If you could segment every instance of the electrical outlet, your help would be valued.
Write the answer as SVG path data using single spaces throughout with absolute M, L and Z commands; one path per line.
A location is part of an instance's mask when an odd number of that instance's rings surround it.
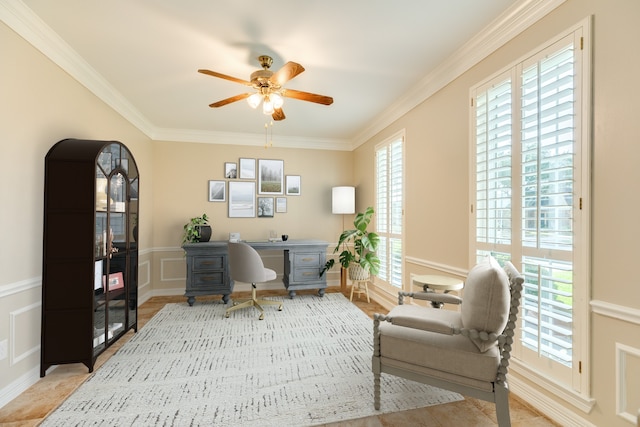
M 0 341 L 0 360 L 5 360 L 3 359 L 7 358 L 8 348 L 8 342 L 5 338 L 5 340 Z

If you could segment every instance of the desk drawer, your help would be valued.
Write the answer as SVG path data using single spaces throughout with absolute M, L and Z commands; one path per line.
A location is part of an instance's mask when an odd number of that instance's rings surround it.
M 294 264 L 297 268 L 320 267 L 320 254 L 316 252 L 317 253 L 299 253 L 294 255 Z
M 293 278 L 295 282 L 312 282 L 320 280 L 319 274 L 321 269 L 318 267 L 313 268 L 296 268 L 293 274 Z
M 224 269 L 224 256 L 220 255 L 221 256 L 194 256 L 193 261 L 193 270 L 196 271 L 222 270 Z
M 192 289 L 207 289 L 216 290 L 219 288 L 225 288 L 225 276 L 223 270 L 218 272 L 196 273 L 193 276 L 192 285 Z

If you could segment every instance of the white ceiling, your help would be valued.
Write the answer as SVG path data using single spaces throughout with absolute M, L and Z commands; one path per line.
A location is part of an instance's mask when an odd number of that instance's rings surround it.
M 216 109 L 209 108 L 208 104 L 246 91 L 243 85 L 197 73 L 197 69 L 205 68 L 246 80 L 259 67 L 257 56 L 267 54 L 274 58 L 273 71 L 289 60 L 302 64 L 307 69 L 284 87 L 332 96 L 335 103 L 327 106 L 286 98 L 284 108 L 287 119 L 273 126 L 274 140 L 295 140 L 328 146 L 357 145 L 440 87 L 463 71 L 451 64 L 476 61 L 475 53 L 490 54 L 486 47 L 497 48 L 499 29 L 511 28 L 516 20 L 522 21 L 541 0 L 323 0 L 220 1 L 216 0 L 21 0 L 9 14 L 3 13 L 5 23 L 8 15 L 18 16 L 22 23 L 7 22 L 13 27 L 27 27 L 34 42 L 64 68 L 153 138 L 206 142 L 264 138 L 264 125 L 270 118 L 241 101 Z

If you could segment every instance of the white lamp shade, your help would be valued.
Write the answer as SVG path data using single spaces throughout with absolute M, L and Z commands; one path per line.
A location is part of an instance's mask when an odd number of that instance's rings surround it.
M 271 101 L 269 97 L 265 97 L 264 101 L 263 102 L 263 113 L 267 115 L 273 114 L 274 110 L 273 102 Z
M 332 214 L 351 214 L 355 213 L 355 187 L 347 186 L 332 187 Z
M 258 93 L 253 94 L 247 98 L 247 101 L 250 106 L 255 109 L 259 105 L 262 100 L 262 96 Z
M 272 93 L 271 95 L 270 93 L 270 98 L 273 104 L 274 109 L 277 109 L 282 107 L 284 102 L 283 98 L 278 94 L 276 93 Z

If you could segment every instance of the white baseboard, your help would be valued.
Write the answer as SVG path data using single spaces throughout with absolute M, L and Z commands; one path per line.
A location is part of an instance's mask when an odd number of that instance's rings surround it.
M 553 396 L 544 394 L 533 388 L 524 382 L 512 376 L 508 376 L 508 380 L 510 391 L 522 400 L 549 418 L 563 426 L 568 427 L 598 427 L 582 417 L 577 413 L 569 410 L 558 402 L 557 398 Z
M 40 380 L 40 368 L 37 366 L 11 383 L 7 386 L 0 390 L 0 408 L 1 408 L 16 398 L 34 384 Z

